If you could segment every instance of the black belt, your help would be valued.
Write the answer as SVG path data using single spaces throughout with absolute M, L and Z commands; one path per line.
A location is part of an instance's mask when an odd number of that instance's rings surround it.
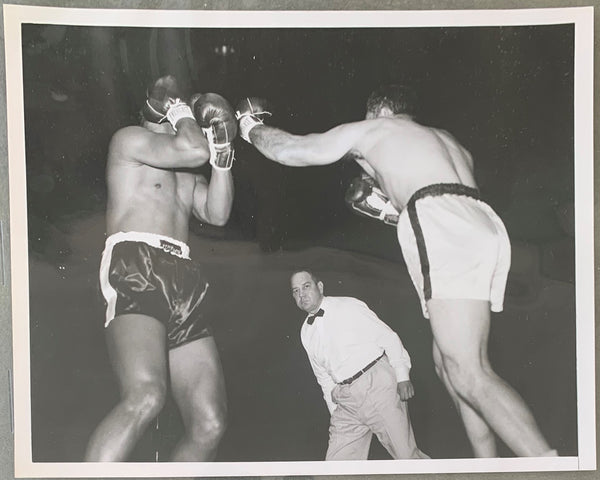
M 341 385 L 351 384 L 353 382 L 361 376 L 368 370 L 376 364 L 385 354 L 385 352 L 384 352 L 377 358 L 371 362 L 362 369 L 352 376 L 338 383 Z

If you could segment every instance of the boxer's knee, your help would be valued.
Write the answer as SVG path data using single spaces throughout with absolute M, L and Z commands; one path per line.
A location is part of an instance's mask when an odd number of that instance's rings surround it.
M 161 382 L 143 382 L 132 388 L 127 389 L 124 393 L 121 400 L 121 405 L 131 414 L 143 421 L 150 421 L 158 415 L 164 406 L 166 397 L 166 386 Z
M 192 424 L 188 425 L 188 435 L 197 443 L 215 445 L 219 443 L 227 428 L 227 413 L 225 407 L 216 407 L 209 411 L 205 411 L 196 417 Z
M 461 358 L 453 358 L 445 356 L 443 364 L 440 368 L 442 375 L 445 375 L 456 393 L 471 405 L 477 406 L 481 403 L 490 376 L 482 364 L 476 361 L 471 361 Z

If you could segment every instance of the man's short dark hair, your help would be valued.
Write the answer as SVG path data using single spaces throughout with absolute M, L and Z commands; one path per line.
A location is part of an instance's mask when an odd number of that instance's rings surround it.
M 397 84 L 387 84 L 379 87 L 368 96 L 366 107 L 368 112 L 376 114 L 383 108 L 387 107 L 395 114 L 406 114 L 412 117 L 416 117 L 417 101 L 416 92 L 409 86 Z
M 299 273 L 308 273 L 314 282 L 316 284 L 317 284 L 321 281 L 319 277 L 312 270 L 308 269 L 298 269 L 294 271 L 290 274 L 290 279 L 295 275 Z

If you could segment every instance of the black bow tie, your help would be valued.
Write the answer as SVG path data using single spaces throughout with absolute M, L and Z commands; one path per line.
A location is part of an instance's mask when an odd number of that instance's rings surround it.
M 307 321 L 308 325 L 312 325 L 316 317 L 321 317 L 324 315 L 324 311 L 323 309 L 319 309 L 315 314 L 312 314 L 308 316 Z

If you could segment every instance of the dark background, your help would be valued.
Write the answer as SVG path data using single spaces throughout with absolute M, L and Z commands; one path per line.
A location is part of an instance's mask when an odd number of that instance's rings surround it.
M 481 193 L 504 220 L 513 243 L 513 260 L 504 313 L 494 316 L 489 352 L 498 371 L 525 397 L 550 442 L 563 455 L 577 454 L 574 288 L 573 25 L 496 27 L 376 29 L 153 29 L 23 25 L 23 49 L 29 225 L 33 448 L 33 461 L 80 461 L 89 433 L 117 399 L 102 336 L 103 309 L 97 293 L 97 269 L 104 240 L 105 160 L 109 138 L 119 127 L 136 122 L 147 84 L 160 75 L 174 73 L 187 92 L 214 91 L 235 103 L 245 95 L 265 95 L 273 102 L 273 123 L 296 133 L 323 131 L 339 123 L 364 118 L 364 98 L 380 83 L 397 82 L 413 84 L 420 96 L 420 122 L 450 130 L 473 154 Z M 327 443 L 327 410 L 298 338 L 302 315 L 289 299 L 288 272 L 299 266 L 313 267 L 323 275 L 328 295 L 354 295 L 366 301 L 400 335 L 413 360 L 412 378 L 418 394 L 409 404 L 419 446 L 435 459 L 472 456 L 452 403 L 434 374 L 431 358 L 431 334 L 405 270 L 393 228 L 353 214 L 343 203 L 343 193 L 360 167 L 345 161 L 326 167 L 294 169 L 267 162 L 250 146 L 238 139 L 234 170 L 236 197 L 231 221 L 224 229 L 193 223 L 192 255 L 205 264 L 214 281 L 208 305 L 212 313 L 228 386 L 230 421 L 218 461 L 322 460 Z M 160 432 L 150 432 L 136 453 L 136 459 L 152 459 L 157 446 L 165 457 L 180 427 L 175 412 L 162 415 Z M 389 458 L 375 441 L 371 458 Z

